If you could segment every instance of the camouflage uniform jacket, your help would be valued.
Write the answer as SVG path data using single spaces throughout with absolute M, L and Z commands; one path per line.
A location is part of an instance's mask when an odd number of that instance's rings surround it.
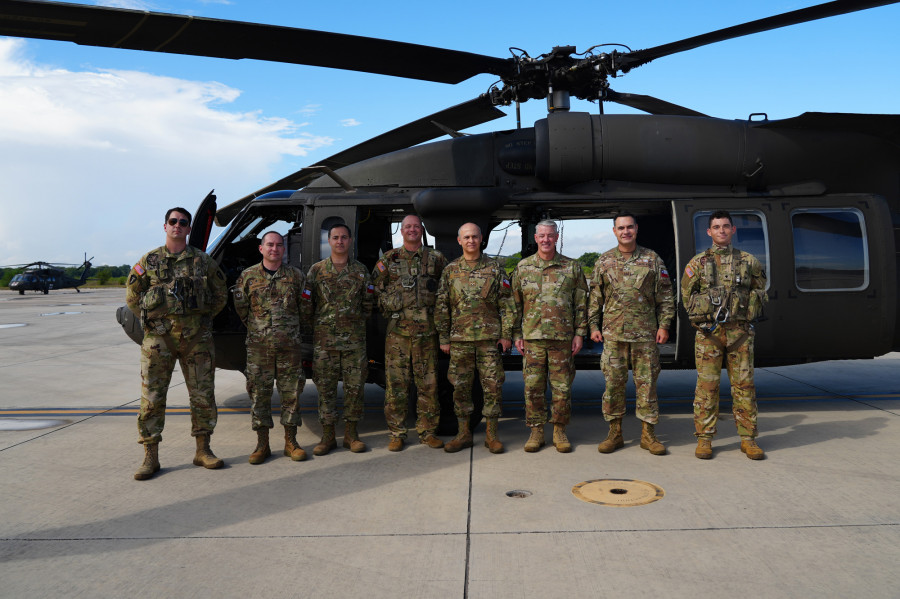
M 366 347 L 366 320 L 372 314 L 374 288 L 370 281 L 368 270 L 362 263 L 352 259 L 342 270 L 336 269 L 330 257 L 313 265 L 307 274 L 302 303 L 305 319 L 313 325 L 314 346 L 322 349 L 335 350 L 357 349 Z
M 443 270 L 436 301 L 435 320 L 438 331 L 440 344 L 448 344 L 452 341 L 495 341 L 512 338 L 512 330 L 515 317 L 515 304 L 511 295 L 511 284 L 505 272 L 497 261 L 482 254 L 475 264 L 469 264 L 463 256 L 455 260 Z
M 233 289 L 233 298 L 236 311 L 248 330 L 248 342 L 259 341 L 274 337 L 293 339 L 299 342 L 301 329 L 300 300 L 305 278 L 299 269 L 283 263 L 273 275 L 266 271 L 261 262 L 242 271 Z
M 423 246 L 412 253 L 402 247 L 392 249 L 385 253 L 377 263 L 373 271 L 373 281 L 379 310 L 388 321 L 388 332 L 392 331 L 404 336 L 421 335 L 430 335 L 435 333 L 433 313 L 440 276 L 446 264 L 446 260 L 442 254 L 434 249 Z
M 191 246 L 176 254 L 170 253 L 164 245 L 143 256 L 131 270 L 126 286 L 126 303 L 135 314 L 140 316 L 145 330 L 152 330 L 161 335 L 168 333 L 176 323 L 184 330 L 197 330 L 210 327 L 212 318 L 221 311 L 227 301 L 227 290 L 224 276 L 215 261 L 205 253 Z
M 587 332 L 587 285 L 580 263 L 557 252 L 552 260 L 546 261 L 535 254 L 520 261 L 513 274 L 512 289 L 517 311 L 513 332 L 514 339 L 570 341 L 573 336 L 585 336 Z
M 753 254 L 738 250 L 731 245 L 724 248 L 713 247 L 694 257 L 686 266 L 681 284 L 682 302 L 694 324 L 712 323 L 720 307 L 724 304 L 728 311 L 727 322 L 745 323 L 754 321 L 761 315 L 762 307 L 768 300 L 765 290 L 767 281 L 766 274 L 760 262 Z
M 612 341 L 636 342 L 655 341 L 657 329 L 669 329 L 675 314 L 675 304 L 671 280 L 662 259 L 652 250 L 637 246 L 631 257 L 626 259 L 617 247 L 602 254 L 595 263 L 591 280 L 588 308 L 588 320 L 591 333 L 602 330 L 603 337 Z

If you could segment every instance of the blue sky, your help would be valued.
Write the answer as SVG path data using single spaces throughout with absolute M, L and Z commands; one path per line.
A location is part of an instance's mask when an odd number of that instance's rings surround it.
M 75 263 L 85 251 L 99 263 L 128 264 L 163 241 L 162 216 L 174 204 L 193 209 L 212 187 L 224 205 L 281 177 L 392 128 L 479 95 L 495 80 L 486 74 L 454 86 L 345 71 L 253 61 L 237 61 L 77 46 L 71 43 L 0 38 L 0 265 L 41 259 Z M 130 0 L 89 3 L 323 30 L 392 39 L 502 57 L 515 45 L 536 56 L 558 45 L 574 45 L 581 51 L 597 43 L 624 43 L 635 49 L 651 47 L 747 21 L 817 4 L 813 2 L 763 0 L 750 3 L 711 1 L 654 1 L 574 3 L 457 1 L 453 3 L 271 0 Z M 722 118 L 744 118 L 759 111 L 776 120 L 808 112 L 898 113 L 900 44 L 895 29 L 900 20 L 899 4 L 724 42 L 659 59 L 611 82 L 616 91 L 649 94 Z M 612 246 L 612 235 L 571 229 L 565 250 L 571 256 Z M 522 106 L 525 127 L 545 115 L 545 103 L 534 100 Z M 506 108 L 509 117 L 469 130 L 475 132 L 515 128 L 514 109 Z M 572 109 L 596 112 L 596 105 L 575 101 Z M 631 112 L 625 108 L 607 105 L 606 112 Z

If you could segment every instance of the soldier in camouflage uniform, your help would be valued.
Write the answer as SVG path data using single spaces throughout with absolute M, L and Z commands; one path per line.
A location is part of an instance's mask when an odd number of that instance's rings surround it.
M 588 307 L 588 319 L 592 341 L 604 343 L 601 365 L 606 383 L 602 404 L 604 419 L 610 423 L 609 436 L 597 446 L 600 453 L 610 453 L 623 446 L 622 419 L 626 412 L 625 391 L 630 361 L 636 388 L 636 414 L 642 425 L 640 447 L 655 455 L 664 455 L 667 448 L 655 437 L 655 426 L 658 422 L 658 408 L 656 385 L 660 369 L 658 344 L 668 342 L 670 324 L 676 312 L 671 281 L 664 263 L 655 252 L 637 245 L 638 226 L 633 214 L 621 214 L 614 219 L 613 230 L 619 245 L 599 256 L 593 268 Z
M 285 447 L 283 453 L 294 461 L 304 461 L 307 456 L 296 440 L 297 429 L 301 424 L 297 397 L 305 385 L 300 350 L 300 335 L 301 331 L 300 302 L 304 279 L 301 271 L 283 262 L 285 247 L 283 235 L 271 230 L 263 235 L 259 249 L 262 255 L 262 262 L 243 271 L 232 290 L 235 309 L 247 328 L 247 364 L 246 368 L 247 390 L 251 400 L 251 426 L 257 433 L 257 445 L 249 457 L 250 464 L 261 464 L 270 456 L 269 431 L 274 425 L 271 413 L 271 397 L 276 380 L 281 400 L 281 414 L 280 421 L 284 428 Z
M 459 427 L 457 436 L 445 445 L 445 451 L 452 453 L 473 445 L 472 433 L 469 428 L 469 417 L 474 409 L 471 397 L 471 391 L 475 370 L 479 372 L 484 395 L 483 413 L 487 426 L 485 445 L 492 453 L 502 453 L 503 447 L 497 436 L 498 419 L 501 413 L 501 396 L 505 375 L 498 343 L 504 352 L 510 350 L 515 307 L 510 291 L 511 284 L 499 262 L 481 253 L 482 235 L 480 228 L 473 223 L 466 223 L 459 230 L 457 239 L 463 250 L 463 255 L 449 264 L 443 271 L 436 301 L 435 317 L 441 351 L 450 354 L 448 380 L 454 387 L 454 408 Z
M 377 263 L 373 271 L 373 280 L 379 309 L 387 320 L 387 330 L 385 346 L 386 380 L 385 414 L 390 433 L 389 451 L 402 451 L 407 431 L 406 422 L 409 383 L 414 379 L 418 394 L 416 427 L 420 442 L 434 448 L 443 448 L 443 442 L 435 436 L 440 414 L 437 392 L 437 360 L 438 342 L 433 315 L 436 294 L 441 274 L 446 263 L 444 256 L 439 252 L 422 244 L 423 227 L 419 216 L 407 215 L 401 223 L 402 247 L 388 250 Z
M 224 276 L 215 261 L 202 251 L 186 244 L 192 215 L 181 207 L 168 210 L 164 222 L 166 244 L 145 254 L 131 270 L 126 287 L 126 303 L 134 314 L 140 317 L 144 332 L 141 354 L 142 396 L 138 420 L 139 442 L 145 446 L 145 459 L 134 475 L 135 480 L 149 479 L 159 470 L 158 449 L 164 426 L 167 391 L 176 360 L 180 362 L 189 395 L 192 425 L 191 433 L 197 441 L 193 464 L 211 469 L 220 468 L 224 463 L 210 451 L 209 440 L 218 419 L 214 393 L 214 348 L 211 329 L 212 318 L 223 308 L 227 300 L 227 291 Z
M 363 415 L 363 396 L 367 373 L 366 336 L 366 321 L 372 312 L 374 291 L 367 268 L 361 263 L 350 258 L 352 239 L 350 228 L 343 224 L 331 226 L 328 232 L 328 241 L 331 248 L 331 256 L 313 265 L 309 270 L 303 295 L 303 309 L 308 321 L 313 324 L 314 351 L 313 378 L 319 393 L 319 420 L 323 429 L 322 439 L 314 449 L 314 455 L 325 455 L 336 447 L 335 430 L 338 379 L 343 380 L 345 432 L 342 445 L 355 453 L 366 451 L 366 446 L 358 437 L 357 425 Z
M 538 246 L 537 253 L 520 261 L 513 274 L 512 288 L 518 314 L 513 329 L 516 348 L 524 356 L 523 373 L 525 387 L 526 423 L 532 430 L 525 447 L 526 452 L 537 452 L 544 444 L 544 424 L 548 421 L 545 403 L 545 392 L 548 380 L 551 388 L 552 408 L 550 421 L 554 424 L 553 442 L 558 452 L 566 453 L 572 451 L 565 430 L 570 419 L 571 405 L 571 387 L 575 374 L 574 356 L 581 350 L 587 330 L 587 286 L 583 272 L 578 262 L 556 252 L 556 243 L 559 237 L 556 222 L 542 221 L 536 225 L 535 240 Z
M 695 435 L 699 438 L 695 456 L 701 459 L 710 459 L 712 455 L 711 439 L 715 435 L 719 408 L 719 390 L 722 362 L 726 362 L 732 393 L 734 419 L 741 439 L 741 451 L 753 460 L 764 459 L 764 453 L 755 440 L 757 433 L 757 409 L 753 376 L 753 353 L 754 331 L 751 323 L 761 315 L 762 307 L 768 300 L 766 292 L 766 275 L 759 261 L 752 254 L 738 250 L 731 245 L 736 228 L 728 211 L 718 211 L 710 215 L 707 233 L 712 238 L 713 246 L 687 263 L 681 285 L 682 301 L 697 332 L 695 338 L 695 359 L 698 375 L 694 405 Z

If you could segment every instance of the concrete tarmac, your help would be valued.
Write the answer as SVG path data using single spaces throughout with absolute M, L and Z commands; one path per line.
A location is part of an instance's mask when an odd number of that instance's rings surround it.
M 24 295 L 0 290 L 0 597 L 103 597 L 215 595 L 221 597 L 416 597 L 489 598 L 559 596 L 695 597 L 752 594 L 767 597 L 898 597 L 900 583 L 900 353 L 868 361 L 832 362 L 757 370 L 760 438 L 767 460 L 749 461 L 740 451 L 729 403 L 724 400 L 713 460 L 696 460 L 691 410 L 695 373 L 664 370 L 659 383 L 662 416 L 657 431 L 670 454 L 656 457 L 638 447 L 640 429 L 630 400 L 625 426 L 626 447 L 608 456 L 595 450 L 608 431 L 600 413 L 601 372 L 579 371 L 575 382 L 571 454 L 559 454 L 551 447 L 526 455 L 521 373 L 509 373 L 499 434 L 508 452 L 493 456 L 482 446 L 484 426 L 477 428 L 475 448 L 452 455 L 415 444 L 398 453 L 388 453 L 382 389 L 368 384 L 362 437 L 371 449 L 360 455 L 341 449 L 321 458 L 310 455 L 321 431 L 315 412 L 316 392 L 310 381 L 302 395 L 303 423 L 298 439 L 311 458 L 298 464 L 280 454 L 280 426 L 272 432 L 274 456 L 261 466 L 246 462 L 255 444 L 242 374 L 218 370 L 216 388 L 220 414 L 211 447 L 227 466 L 214 472 L 193 466 L 187 395 L 179 369 L 174 374 L 160 459 L 163 470 L 148 482 L 131 479 L 142 458 L 134 421 L 140 395 L 139 350 L 115 322 L 115 309 L 125 301 L 122 289 Z M 572 493 L 576 484 L 611 479 L 604 501 L 629 500 L 659 486 L 662 498 L 630 507 L 583 502 Z

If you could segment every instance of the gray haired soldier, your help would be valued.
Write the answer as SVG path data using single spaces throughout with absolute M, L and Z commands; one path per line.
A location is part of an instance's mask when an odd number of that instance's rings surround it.
M 439 251 L 423 246 L 422 239 L 424 230 L 420 217 L 410 214 L 400 222 L 404 246 L 387 251 L 376 264 L 372 275 L 379 309 L 387 320 L 385 348 L 386 376 L 385 415 L 390 432 L 389 451 L 402 451 L 407 433 L 406 420 L 409 386 L 414 378 L 418 395 L 416 429 L 421 443 L 433 448 L 441 448 L 445 444 L 434 435 L 439 422 L 440 410 L 437 395 L 437 360 L 438 342 L 433 315 L 438 284 L 447 260 Z
M 307 275 L 302 304 L 306 320 L 312 323 L 314 344 L 313 378 L 319 394 L 318 411 L 323 433 L 320 443 L 313 450 L 315 456 L 325 455 L 336 448 L 335 427 L 337 416 L 337 385 L 339 379 L 343 381 L 345 431 L 342 445 L 355 453 L 365 452 L 367 446 L 359 439 L 357 426 L 363 415 L 363 396 L 367 373 L 366 336 L 366 321 L 372 312 L 374 288 L 370 282 L 368 270 L 363 264 L 350 258 L 352 236 L 349 227 L 343 224 L 331 226 L 328 233 L 331 256 L 311 266 Z
M 659 416 L 656 385 L 660 369 L 658 344 L 668 342 L 670 326 L 676 312 L 671 281 L 664 263 L 656 253 L 637 244 L 638 227 L 633 214 L 620 214 L 613 220 L 613 231 L 618 241 L 618 246 L 602 254 L 594 264 L 588 308 L 588 319 L 592 341 L 604 343 L 601 365 L 606 382 L 602 403 L 604 419 L 609 422 L 610 430 L 607 439 L 598 445 L 598 452 L 610 453 L 623 446 L 622 421 L 626 411 L 625 390 L 630 362 L 636 387 L 636 416 L 643 422 L 640 447 L 655 455 L 664 455 L 667 449 L 654 435 Z
M 301 317 L 300 312 L 300 300 L 305 278 L 299 269 L 283 263 L 285 248 L 283 235 L 271 230 L 263 235 L 259 249 L 262 256 L 262 262 L 243 271 L 233 289 L 234 307 L 247 328 L 247 390 L 251 400 L 251 426 L 257 433 L 257 445 L 249 457 L 249 464 L 261 464 L 272 454 L 269 442 L 269 430 L 274 427 L 271 411 L 271 399 L 276 380 L 281 400 L 281 412 L 280 421 L 284 428 L 284 455 L 295 461 L 305 460 L 307 456 L 296 440 L 297 428 L 301 425 L 298 398 L 305 384 L 300 352 Z
M 707 233 L 714 243 L 711 248 L 693 258 L 686 266 L 681 285 L 682 300 L 692 324 L 697 330 L 695 338 L 695 359 L 698 375 L 694 404 L 695 435 L 698 439 L 695 457 L 709 460 L 713 455 L 711 441 L 715 434 L 719 410 L 719 389 L 723 359 L 726 364 L 731 386 L 734 419 L 741 439 L 741 451 L 754 460 L 764 459 L 765 454 L 755 441 L 757 434 L 757 407 L 753 373 L 754 355 L 753 348 L 755 332 L 751 323 L 761 315 L 763 306 L 768 300 L 766 292 L 766 274 L 756 256 L 732 247 L 732 237 L 737 230 L 729 213 L 721 209 L 710 215 Z
M 525 388 L 526 423 L 532 430 L 524 449 L 528 452 L 536 452 L 545 444 L 544 425 L 548 420 L 544 394 L 549 380 L 551 390 L 552 406 L 550 421 L 554 424 L 553 442 L 558 452 L 569 453 L 572 448 L 565 431 L 571 417 L 571 387 L 575 374 L 574 356 L 581 350 L 587 330 L 587 284 L 579 262 L 557 253 L 556 244 L 559 237 L 556 222 L 545 220 L 537 224 L 534 237 L 538 247 L 537 253 L 520 261 L 513 274 L 512 288 L 517 310 L 517 318 L 513 329 L 516 348 L 524 356 L 523 373 Z
M 456 452 L 473 445 L 472 433 L 469 428 L 469 417 L 474 409 L 471 392 L 475 369 L 479 373 L 484 395 L 483 414 L 486 420 L 487 430 L 484 445 L 493 453 L 501 453 L 504 448 L 497 435 L 498 419 L 501 413 L 502 386 L 505 378 L 499 346 L 506 352 L 510 349 L 515 310 L 515 305 L 510 292 L 511 284 L 499 262 L 481 253 L 482 236 L 481 229 L 473 223 L 465 223 L 458 231 L 458 241 L 463 249 L 463 255 L 449 264 L 443 271 L 436 301 L 435 317 L 441 351 L 450 354 L 448 380 L 454 387 L 454 408 L 458 421 L 458 435 L 444 446 L 446 452 Z
M 211 329 L 212 319 L 226 305 L 227 293 L 225 279 L 216 262 L 205 253 L 187 244 L 187 237 L 191 230 L 191 214 L 179 206 L 167 211 L 164 222 L 166 241 L 164 245 L 144 255 L 131 270 L 126 287 L 126 303 L 133 313 L 140 316 L 144 334 L 141 351 L 142 398 L 138 421 L 139 441 L 145 448 L 144 461 L 134 475 L 135 480 L 149 479 L 159 470 L 158 445 L 161 441 L 165 420 L 166 396 L 176 360 L 180 362 L 189 395 L 192 426 L 191 434 L 197 440 L 193 464 L 211 469 L 222 468 L 223 462 L 212 453 L 209 443 L 218 418 L 214 394 L 214 348 Z

